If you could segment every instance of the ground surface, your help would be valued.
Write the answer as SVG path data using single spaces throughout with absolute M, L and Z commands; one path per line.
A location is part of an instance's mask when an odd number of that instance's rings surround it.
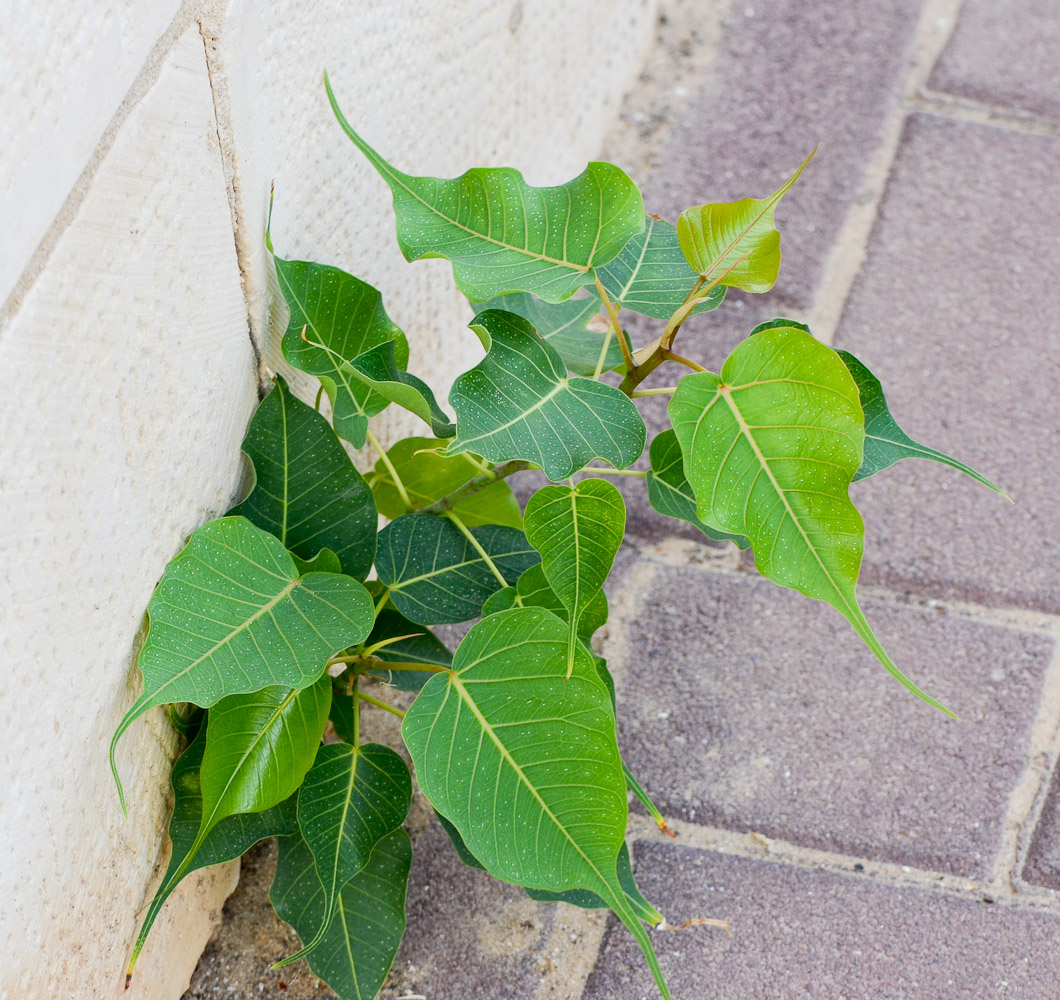
M 763 583 L 734 549 L 713 547 L 650 512 L 637 481 L 627 491 L 632 535 L 609 585 L 613 614 L 602 648 L 617 678 L 623 753 L 678 830 L 677 840 L 663 840 L 635 809 L 631 826 L 638 878 L 672 923 L 709 916 L 731 921 L 731 936 L 710 926 L 653 935 L 676 999 L 940 1000 L 995 997 L 1055 1000 L 1060 996 L 1060 778 L 1054 777 L 1060 725 L 1060 307 L 1060 69 L 1060 11 L 1052 0 L 862 0 L 858 4 L 745 0 L 729 10 L 673 4 L 653 59 L 606 151 L 640 181 L 650 210 L 671 218 L 691 203 L 767 194 L 819 142 L 819 155 L 778 212 L 785 257 L 779 284 L 770 296 L 731 296 L 721 311 L 687 325 L 682 350 L 713 367 L 758 320 L 783 315 L 810 322 L 819 338 L 857 352 L 884 381 L 893 412 L 911 434 L 970 462 L 1010 490 L 1014 506 L 940 465 L 906 462 L 855 488 L 868 527 L 862 591 L 869 616 L 898 662 L 963 717 L 952 723 L 911 698 L 886 676 L 831 609 Z M 417 851 L 409 903 L 410 929 L 384 997 L 417 995 L 434 1000 L 638 1000 L 655 994 L 637 951 L 621 925 L 570 908 L 541 906 L 461 865 L 420 807 L 411 820 Z M 268 965 L 295 945 L 266 903 L 275 849 L 255 850 L 186 998 L 329 997 L 303 965 L 272 973 Z M 659 619 L 641 619 L 649 597 Z

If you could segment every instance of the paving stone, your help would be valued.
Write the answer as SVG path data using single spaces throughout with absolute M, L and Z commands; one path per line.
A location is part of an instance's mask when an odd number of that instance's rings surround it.
M 865 263 L 837 332 L 836 344 L 857 353 L 882 380 L 894 415 L 913 437 L 955 455 L 1006 487 L 1016 502 L 1014 507 L 958 472 L 927 462 L 905 462 L 855 486 L 854 495 L 868 526 L 863 580 L 926 595 L 1060 612 L 1060 496 L 1053 457 L 1060 453 L 1060 338 L 1056 334 L 1060 297 L 1060 258 L 1047 252 L 1060 228 L 1060 139 L 916 114 L 909 120 Z
M 1060 891 L 1060 770 L 1054 775 L 1033 836 L 1022 873 L 1023 879 L 1027 882 Z
M 967 0 L 962 7 L 955 31 L 929 81 L 929 88 L 992 104 L 1016 108 L 1060 120 L 1060 64 L 1056 57 L 1060 44 L 1060 9 L 1054 0 Z
M 694 203 L 766 196 L 779 186 L 818 143 L 819 155 L 778 209 L 784 257 L 780 279 L 771 297 L 773 303 L 808 308 L 826 255 L 851 203 L 862 194 L 864 166 L 879 144 L 880 129 L 897 95 L 906 70 L 919 7 L 917 0 L 865 0 L 856 4 L 823 4 L 808 0 L 780 0 L 769 4 L 734 4 L 718 55 L 697 98 L 676 128 L 644 188 L 649 209 L 670 218 Z
M 750 830 L 804 846 L 974 877 L 988 876 L 997 850 L 1008 797 L 1023 768 L 1043 675 L 1053 650 L 1049 639 L 941 614 L 934 610 L 864 601 L 867 615 L 895 662 L 925 689 L 962 716 L 952 722 L 908 693 L 887 674 L 833 609 L 750 575 L 662 565 L 650 583 L 651 605 L 660 615 L 636 621 L 605 650 L 618 688 L 619 741 L 627 762 L 666 815 L 743 832 Z
M 702 915 L 731 921 L 732 937 L 715 928 L 700 927 L 683 932 L 655 932 L 653 939 L 674 997 L 684 1000 L 701 997 L 723 1000 L 978 1000 L 988 997 L 1055 1000 L 1060 979 L 1060 917 L 919 889 L 899 888 L 871 878 L 810 871 L 666 845 L 638 844 L 636 851 L 638 881 L 673 923 Z M 598 963 L 587 985 L 583 1000 L 644 1000 L 658 995 L 636 947 L 626 930 L 612 920 Z

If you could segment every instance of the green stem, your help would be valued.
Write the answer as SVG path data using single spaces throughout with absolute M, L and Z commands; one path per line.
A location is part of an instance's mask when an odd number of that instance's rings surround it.
M 322 383 L 318 389 L 315 399 L 314 405 L 314 409 L 318 412 L 320 411 L 320 406 L 322 398 L 324 391 L 324 387 Z
M 395 487 L 407 511 L 412 511 L 413 509 L 407 490 L 385 450 L 370 429 L 366 429 L 366 438 L 376 452 L 393 479 Z
M 659 395 L 672 395 L 676 390 L 677 386 L 667 386 L 663 387 L 642 390 L 638 389 L 634 390 L 630 393 L 631 398 L 640 398 Z
M 405 712 L 393 705 L 369 695 L 359 690 L 354 690 L 355 700 L 363 701 L 393 714 L 399 718 L 404 719 Z
M 630 348 L 624 332 L 621 327 L 618 317 L 618 311 L 607 294 L 599 278 L 597 276 L 595 282 L 597 291 L 603 302 L 611 322 L 611 326 L 620 343 L 627 372 L 635 370 L 635 365 Z
M 609 469 L 589 466 L 580 471 L 583 473 L 590 473 L 600 475 L 629 476 L 643 478 L 647 476 L 647 471 Z
M 421 508 L 419 512 L 440 516 L 448 515 L 460 502 L 490 485 L 515 473 L 535 468 L 532 463 L 522 460 L 512 460 L 498 464 L 489 472 L 472 478 L 452 492 L 432 503 Z
M 480 556 L 503 588 L 509 586 L 508 582 L 479 541 L 475 537 L 467 526 L 452 510 L 444 514 L 460 531 Z
M 664 359 L 678 363 L 697 372 L 703 372 L 708 370 L 695 362 L 665 348 L 660 348 Z
M 385 586 L 374 607 L 374 616 L 377 617 L 389 598 L 390 594 L 390 588 Z
M 451 668 L 435 664 L 429 664 L 418 662 L 390 661 L 374 658 L 376 662 L 369 669 L 380 671 L 410 671 L 440 673 L 452 673 Z
M 353 698 L 353 703 L 352 710 L 353 714 L 352 727 L 352 744 L 355 748 L 359 746 L 359 735 L 360 715 L 359 702 L 361 694 L 358 689 L 358 679 L 355 675 L 351 683 L 351 694 Z

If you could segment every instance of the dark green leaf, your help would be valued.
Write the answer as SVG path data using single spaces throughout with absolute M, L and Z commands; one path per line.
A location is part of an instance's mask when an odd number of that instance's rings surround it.
M 399 827 L 377 845 L 365 867 L 341 889 L 330 926 L 316 948 L 305 957 L 310 968 L 342 1000 L 372 1000 L 385 982 L 405 930 L 405 899 L 412 852 L 408 834 Z M 276 873 L 269 897 L 278 915 L 295 929 L 302 941 L 312 940 L 325 917 L 326 901 L 311 851 L 299 835 L 280 838 Z
M 643 200 L 632 180 L 616 166 L 591 162 L 580 176 L 558 187 L 533 187 L 513 168 L 475 168 L 455 179 L 408 176 L 390 165 L 353 130 L 342 114 L 328 84 L 329 101 L 341 127 L 392 189 L 397 226 L 397 243 L 408 261 L 440 256 L 452 262 L 455 283 L 468 298 L 478 303 L 509 291 L 528 291 L 554 303 L 568 298 L 579 288 L 593 282 L 592 269 L 611 260 L 644 225 Z
M 1007 496 L 1003 490 L 964 463 L 943 453 L 920 444 L 908 436 L 899 426 L 891 414 L 880 381 L 858 358 L 846 351 L 837 351 L 857 385 L 865 417 L 864 459 L 853 481 L 864 479 L 906 458 L 923 458 L 943 464 L 962 472 L 1003 496 Z
M 293 367 L 320 378 L 332 404 L 334 426 L 337 433 L 358 448 L 365 444 L 368 418 L 382 411 L 388 404 L 387 398 L 373 391 L 344 365 L 341 359 L 352 359 L 380 344 L 395 340 L 396 363 L 400 368 L 408 364 L 408 348 L 404 334 L 388 317 L 377 289 L 336 267 L 274 257 L 280 287 L 290 311 L 289 323 L 281 344 L 283 356 Z
M 373 625 L 373 602 L 364 587 L 350 577 L 315 572 L 299 578 L 291 556 L 280 541 L 242 517 L 227 517 L 210 522 L 196 531 L 180 554 L 170 562 L 147 607 L 151 630 L 138 658 L 145 689 L 119 724 L 111 743 L 111 766 L 121 796 L 122 792 L 113 757 L 116 743 L 132 722 L 153 706 L 174 702 L 189 702 L 208 708 L 227 695 L 259 690 L 272 685 L 303 688 L 319 678 L 330 655 L 364 640 Z
M 644 231 L 630 240 L 616 258 L 596 271 L 611 301 L 630 311 L 661 320 L 667 320 L 683 303 L 698 279 L 681 249 L 676 228 L 671 223 L 648 216 Z M 716 309 L 724 298 L 725 288 L 719 284 L 708 293 L 703 301 L 692 310 L 692 315 Z
M 703 522 L 696 515 L 696 505 L 692 490 L 685 475 L 682 452 L 675 433 L 671 428 L 654 437 L 649 449 L 651 467 L 646 480 L 649 501 L 653 509 L 664 515 L 685 521 L 693 525 L 709 538 L 716 540 L 730 540 L 743 550 L 751 544 L 745 537 L 716 530 Z
M 864 420 L 857 386 L 838 355 L 800 328 L 766 328 L 743 342 L 730 354 L 719 375 L 701 371 L 682 378 L 668 410 L 685 458 L 685 469 L 697 500 L 697 516 L 713 528 L 749 537 L 759 571 L 774 582 L 827 602 L 840 611 L 888 671 L 912 691 L 942 711 L 949 711 L 923 692 L 898 670 L 875 636 L 857 601 L 856 585 L 864 544 L 864 523 L 848 496 L 848 488 L 863 459 Z
M 429 625 L 466 621 L 479 615 L 486 599 L 502 586 L 475 547 L 447 518 L 424 514 L 409 514 L 394 520 L 380 532 L 377 571 L 380 580 L 390 588 L 390 598 L 398 610 L 413 621 Z M 508 527 L 484 526 L 470 531 L 504 577 L 512 583 L 540 558 L 521 532 Z
M 481 305 L 477 311 L 498 310 L 513 313 L 526 319 L 544 340 L 558 352 L 569 371 L 576 375 L 591 376 L 595 374 L 607 341 L 607 346 L 601 371 L 613 371 L 621 368 L 624 362 L 620 346 L 616 338 L 608 332 L 611 328 L 602 303 L 595 294 L 554 304 L 546 302 L 528 293 L 513 293 L 496 297 Z
M 457 437 L 449 446 L 450 455 L 470 450 L 496 462 L 519 458 L 536 464 L 553 480 L 564 480 L 596 458 L 623 469 L 634 463 L 644 448 L 645 426 L 634 403 L 616 387 L 585 378 L 568 378 L 560 354 L 543 340 L 526 320 L 511 313 L 492 310 L 478 314 L 472 327 L 488 351 L 478 366 L 456 378 L 449 400 L 457 416 Z
M 443 453 L 444 445 L 437 440 L 420 437 L 410 437 L 399 441 L 388 450 L 385 462 L 381 457 L 376 464 L 372 484 L 380 513 L 392 520 L 410 511 L 394 482 L 394 471 L 400 479 L 413 510 L 424 507 L 455 491 L 483 471 L 468 453 L 449 457 Z M 518 503 L 507 481 L 498 480 L 456 504 L 452 509 L 466 525 L 473 527 L 489 523 L 522 529 L 522 518 Z
M 664 996 L 670 997 L 639 915 L 631 906 L 616 871 L 627 819 L 626 784 L 616 743 L 614 715 L 609 696 L 589 653 L 578 643 L 573 671 L 567 679 L 567 625 L 544 609 L 514 609 L 487 617 L 469 631 L 454 657 L 454 671 L 431 678 L 408 711 L 401 730 L 414 762 L 420 787 L 429 802 L 455 825 L 474 857 L 495 877 L 528 887 L 556 892 L 585 888 L 600 895 L 638 939 Z
M 325 547 L 338 557 L 344 572 L 363 581 L 374 562 L 377 517 L 373 494 L 324 418 L 291 394 L 284 380 L 278 377 L 275 385 L 256 410 L 242 446 L 252 463 L 255 475 L 253 491 L 230 514 L 244 516 L 258 527 L 272 533 L 300 560 L 311 560 Z

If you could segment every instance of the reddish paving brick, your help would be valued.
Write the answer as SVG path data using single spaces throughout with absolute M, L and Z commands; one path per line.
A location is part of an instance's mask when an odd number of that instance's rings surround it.
M 815 145 L 821 145 L 816 159 L 777 211 L 785 260 L 772 300 L 805 308 L 811 304 L 823 261 L 851 203 L 862 193 L 864 166 L 879 144 L 880 129 L 898 94 L 906 70 L 920 4 L 915 0 L 862 0 L 858 3 L 823 4 L 812 0 L 777 0 L 768 4 L 740 2 L 729 16 L 720 51 L 691 109 L 682 117 L 644 188 L 648 209 L 671 218 L 693 203 L 765 196 L 777 189 Z
M 1060 6 L 1053 0 L 968 0 L 963 4 L 955 31 L 929 82 L 930 88 L 995 105 L 1007 106 L 1060 120 L 1060 61 L 1056 58 L 1060 47 Z
M 1060 891 L 1060 769 L 1054 775 L 1034 833 L 1021 876 L 1026 882 Z
M 630 625 L 625 652 L 610 654 L 618 692 L 619 741 L 629 765 L 665 814 L 738 831 L 751 830 L 805 846 L 974 877 L 988 876 L 997 851 L 1007 799 L 1024 766 L 1043 675 L 1053 650 L 1050 640 L 916 608 L 865 602 L 867 616 L 898 665 L 963 719 L 952 722 L 905 691 L 880 667 L 834 609 L 752 576 L 661 566 L 651 585 L 653 613 Z
M 644 890 L 673 923 L 702 915 L 731 921 L 732 937 L 714 928 L 699 927 L 685 932 L 655 932 L 653 939 L 675 1000 L 897 1000 L 984 1000 L 989 997 L 1056 1000 L 1060 978 L 1060 917 L 928 890 L 897 888 L 867 876 L 848 876 L 797 869 L 672 846 L 642 843 L 636 846 L 637 876 Z M 642 1000 L 658 996 L 630 935 L 614 920 L 582 1000 Z
M 1014 507 L 958 472 L 927 462 L 905 462 L 855 486 L 854 497 L 864 515 L 867 531 L 864 580 L 926 595 L 1060 612 L 1060 496 L 1055 460 L 1060 454 L 1060 256 L 1052 252 L 1060 226 L 1060 140 L 917 114 L 909 120 L 865 263 L 840 324 L 835 343 L 859 355 L 882 380 L 895 417 L 914 438 L 958 456 L 1007 488 L 1016 502 Z

